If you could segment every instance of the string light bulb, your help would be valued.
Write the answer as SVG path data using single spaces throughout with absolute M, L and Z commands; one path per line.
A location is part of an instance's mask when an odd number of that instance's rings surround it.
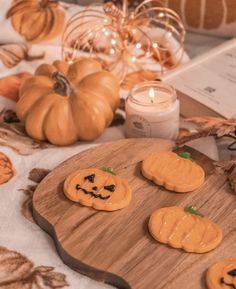
M 185 31 L 184 26 L 177 13 L 170 9 L 163 6 L 161 0 L 145 0 L 139 4 L 132 11 L 128 11 L 128 0 L 123 0 L 122 10 L 114 4 L 110 2 L 103 4 L 94 4 L 87 6 L 84 10 L 77 13 L 70 18 L 66 25 L 62 39 L 62 58 L 68 61 L 73 61 L 85 53 L 89 53 L 92 57 L 97 59 L 102 62 L 105 68 L 117 75 L 121 82 L 129 72 L 145 69 L 150 63 L 158 75 L 177 66 L 180 62 L 183 56 L 184 48 Z

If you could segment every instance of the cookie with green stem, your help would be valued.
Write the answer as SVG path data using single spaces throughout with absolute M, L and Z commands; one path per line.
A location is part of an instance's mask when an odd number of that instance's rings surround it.
M 205 173 L 202 167 L 192 160 L 190 154 L 186 152 L 179 155 L 173 152 L 169 151 L 162 152 L 157 152 L 150 155 L 145 158 L 142 163 L 142 168 L 141 168 L 143 176 L 152 181 L 158 185 L 164 186 L 166 189 L 180 193 L 184 193 L 193 191 L 200 187 L 204 183 L 205 179 Z
M 92 207 L 98 210 L 113 211 L 121 209 L 129 205 L 131 199 L 132 193 L 127 181 L 123 178 L 115 174 L 112 168 L 108 168 L 98 169 L 96 168 L 80 169 L 70 174 L 66 179 L 64 183 L 64 193 L 66 197 L 73 201 L 85 206 Z
M 154 211 L 150 218 L 148 223 L 149 231 L 153 238 L 162 243 L 167 244 L 172 247 L 182 249 L 188 252 L 201 253 L 205 253 L 210 251 L 214 249 L 221 243 L 222 239 L 222 232 L 219 226 L 213 222 L 209 219 L 203 216 L 200 212 L 195 210 L 192 206 L 189 206 L 185 208 L 179 207 L 169 207 L 158 209 Z

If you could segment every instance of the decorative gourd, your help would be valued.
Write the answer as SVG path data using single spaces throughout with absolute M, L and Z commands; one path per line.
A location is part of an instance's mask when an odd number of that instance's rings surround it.
M 35 42 L 39 42 L 49 40 L 55 37 L 61 33 L 64 25 L 64 20 L 65 16 L 59 5 L 57 1 L 53 0 L 22 0 L 18 1 L 14 1 L 12 6 L 7 13 L 7 18 L 11 18 L 11 22 L 14 29 L 20 34 L 24 36 L 27 41 Z
M 173 152 L 160 152 L 154 153 L 148 156 L 143 160 L 142 167 L 142 173 L 146 178 L 151 180 L 155 183 L 159 185 L 164 186 L 166 189 L 181 193 L 189 192 L 194 190 L 201 186 L 204 182 L 205 178 L 205 174 L 203 169 L 197 164 L 192 160 L 184 158 Z
M 16 106 L 16 113 L 18 117 L 25 125 L 26 132 L 33 138 L 39 140 L 47 140 L 52 143 L 58 145 L 68 145 L 73 143 L 80 139 L 90 141 L 98 137 L 111 122 L 113 118 L 113 113 L 119 105 L 119 84 L 117 79 L 109 72 L 103 70 L 100 63 L 91 59 L 82 59 L 70 65 L 62 61 L 56 61 L 51 65 L 47 64 L 43 64 L 38 67 L 33 77 L 26 80 L 21 87 L 19 94 L 20 98 Z
M 157 209 L 151 216 L 148 224 L 151 235 L 157 240 L 162 243 L 167 244 L 175 248 L 180 248 L 188 252 L 203 253 L 210 251 L 217 247 L 221 243 L 222 239 L 222 232 L 219 226 L 207 218 L 196 214 L 195 215 L 193 210 L 186 211 L 180 207 L 169 207 L 165 208 Z

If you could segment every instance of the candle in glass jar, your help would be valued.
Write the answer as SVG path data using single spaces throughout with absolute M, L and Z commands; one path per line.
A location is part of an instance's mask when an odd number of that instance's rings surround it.
M 153 137 L 169 139 L 174 139 L 177 137 L 179 129 L 179 101 L 177 98 L 175 90 L 171 86 L 159 81 L 151 81 L 142 83 L 134 87 L 129 93 L 125 106 L 126 112 L 125 133 L 127 137 Z

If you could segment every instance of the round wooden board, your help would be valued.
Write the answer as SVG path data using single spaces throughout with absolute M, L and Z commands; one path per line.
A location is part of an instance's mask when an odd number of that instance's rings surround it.
M 204 273 L 207 267 L 220 258 L 235 255 L 236 250 L 235 233 L 235 227 L 232 221 L 236 216 L 235 196 L 228 192 L 225 177 L 212 174 L 212 161 L 200 153 L 190 149 L 194 160 L 203 166 L 207 175 L 206 181 L 203 187 L 191 193 L 179 194 L 167 191 L 146 180 L 140 173 L 140 166 L 143 158 L 154 151 L 171 150 L 173 145 L 171 141 L 156 139 L 127 139 L 101 145 L 74 156 L 57 167 L 41 182 L 34 193 L 33 202 L 33 212 L 36 222 L 53 237 L 59 254 L 64 262 L 73 269 L 92 278 L 115 286 L 121 289 L 166 289 L 187 288 L 196 289 L 205 288 Z M 183 206 L 189 204 L 196 205 L 206 215 L 221 225 L 225 235 L 234 230 L 234 239 L 230 235 L 218 248 L 211 252 L 203 255 L 199 254 L 189 254 L 156 242 L 148 233 L 147 224 L 149 217 L 154 210 L 161 207 L 178 205 Z M 79 205 L 67 199 L 63 193 L 63 183 L 68 174 L 79 168 L 110 166 L 121 176 L 127 179 L 131 187 L 133 194 L 131 205 L 119 211 L 111 212 L 98 211 Z

